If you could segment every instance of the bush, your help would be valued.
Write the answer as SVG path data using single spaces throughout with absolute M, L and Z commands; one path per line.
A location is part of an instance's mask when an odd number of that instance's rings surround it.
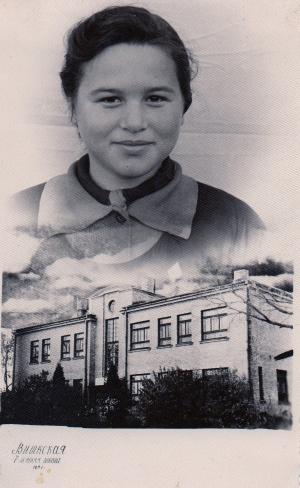
M 174 369 L 166 373 L 154 374 L 154 379 L 143 381 L 143 387 L 139 400 L 135 406 L 136 413 L 144 427 L 175 428 L 276 428 L 279 420 L 263 411 L 252 401 L 247 380 L 239 377 L 233 372 L 223 375 L 210 376 L 206 378 L 187 376 L 179 369 Z
M 119 379 L 116 367 L 112 365 L 109 371 L 106 383 L 100 390 L 97 395 L 95 408 L 99 423 L 99 426 L 108 427 L 127 427 L 127 422 L 129 398 L 127 387 L 127 383 L 125 379 Z
M 65 384 L 62 367 L 56 369 L 56 376 L 54 381 L 48 380 L 48 372 L 43 371 L 38 375 L 33 375 L 26 379 L 21 387 L 17 389 L 3 393 L 1 405 L 2 409 L 1 422 L 6 423 L 29 424 L 34 425 L 78 425 L 78 419 L 82 405 L 77 393 L 73 388 Z

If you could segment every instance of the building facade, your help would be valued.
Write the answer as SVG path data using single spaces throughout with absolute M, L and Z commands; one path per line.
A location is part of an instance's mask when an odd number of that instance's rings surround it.
M 267 287 L 249 279 L 246 273 L 237 272 L 232 283 L 171 297 L 166 297 L 130 286 L 113 286 L 98 290 L 87 300 L 79 301 L 78 317 L 46 324 L 29 326 L 15 331 L 14 386 L 19 386 L 29 376 L 47 370 L 51 379 L 58 362 L 62 365 L 67 383 L 82 389 L 87 395 L 90 388 L 104 385 L 110 366 L 115 364 L 120 378 L 126 378 L 133 397 L 137 397 L 142 386 L 143 379 L 150 377 L 155 372 L 161 372 L 176 368 L 201 376 L 224 373 L 232 369 L 249 381 L 255 401 L 269 404 L 280 410 L 291 403 L 292 373 L 291 363 L 292 349 L 292 295 L 279 289 Z

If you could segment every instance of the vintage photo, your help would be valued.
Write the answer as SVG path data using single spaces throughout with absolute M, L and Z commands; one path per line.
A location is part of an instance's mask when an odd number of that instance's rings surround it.
M 292 211 L 297 195 L 293 129 L 292 80 L 285 77 L 286 64 L 293 60 L 285 38 L 285 25 L 295 26 L 293 10 L 284 8 L 276 30 L 266 17 L 265 27 L 256 24 L 258 3 L 248 9 L 244 2 L 230 2 L 224 10 L 206 2 L 193 2 L 184 9 L 177 0 L 113 4 L 92 1 L 63 8 L 55 30 L 46 32 L 48 8 L 39 4 L 40 57 L 32 59 L 25 72 L 22 110 L 12 105 L 11 119 L 22 112 L 7 168 L 2 294 L 2 383 L 1 420 L 3 424 L 50 425 L 89 428 L 291 429 L 293 424 L 293 248 L 294 216 Z M 24 51 L 37 48 L 29 37 L 24 40 Z M 261 9 L 265 16 L 272 7 L 267 2 Z

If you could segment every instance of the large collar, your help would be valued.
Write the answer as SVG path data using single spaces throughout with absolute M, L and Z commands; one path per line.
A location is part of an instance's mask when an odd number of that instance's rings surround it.
M 38 220 L 38 227 L 46 232 L 48 237 L 62 233 L 71 233 L 85 229 L 96 221 L 105 217 L 114 209 L 111 205 L 104 205 L 92 197 L 80 184 L 76 176 L 75 163 L 72 163 L 66 175 L 60 175 L 49 180 L 44 187 L 41 197 Z M 195 180 L 182 174 L 180 165 L 176 162 L 175 178 L 161 189 L 136 200 L 128 206 L 128 214 L 145 225 L 160 231 L 186 239 L 190 237 L 193 218 L 196 210 L 198 194 L 198 186 Z

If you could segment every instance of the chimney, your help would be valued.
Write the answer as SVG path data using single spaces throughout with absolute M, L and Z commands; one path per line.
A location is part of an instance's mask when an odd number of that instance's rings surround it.
M 84 316 L 87 312 L 89 307 L 88 304 L 88 299 L 87 299 L 76 297 L 76 305 L 77 317 L 79 317 Z
M 246 269 L 239 269 L 234 271 L 233 281 L 236 282 L 243 281 L 247 281 L 249 278 L 249 271 Z

